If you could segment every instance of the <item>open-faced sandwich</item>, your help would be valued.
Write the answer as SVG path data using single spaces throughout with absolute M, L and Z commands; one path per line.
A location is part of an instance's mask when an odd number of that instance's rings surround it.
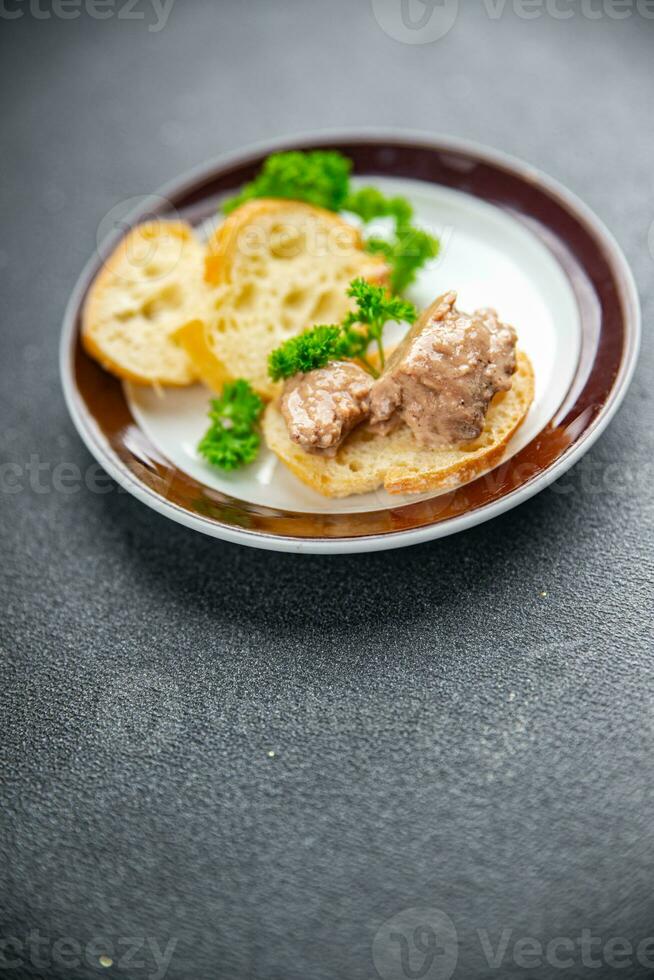
M 296 373 L 285 382 L 281 397 L 266 408 L 262 425 L 267 444 L 301 480 L 326 495 L 339 497 L 383 487 L 391 493 L 419 492 L 461 484 L 500 460 L 507 442 L 524 418 L 534 395 L 531 366 L 525 355 L 516 352 L 516 331 L 499 321 L 493 310 L 481 310 L 469 316 L 455 309 L 456 294 L 452 292 L 440 297 L 420 315 L 402 342 L 394 349 L 381 373 L 370 373 L 369 365 L 339 358 L 306 373 Z
M 437 298 L 420 313 L 401 294 L 423 264 L 437 254 L 438 243 L 428 232 L 413 225 L 411 207 L 403 198 L 387 198 L 374 188 L 350 189 L 348 161 L 337 153 L 279 154 L 268 159 L 260 175 L 223 209 L 229 215 L 205 243 L 181 222 L 158 222 L 139 227 L 121 243 L 92 288 L 85 304 L 82 335 L 87 351 L 117 376 L 134 382 L 178 386 L 201 380 L 219 396 L 211 401 L 209 429 L 197 449 L 208 462 L 227 471 L 254 461 L 262 440 L 300 480 L 326 496 L 341 497 L 383 488 L 392 493 L 422 492 L 458 486 L 499 462 L 509 439 L 526 416 L 533 397 L 533 373 L 528 357 L 517 349 L 517 333 L 489 308 L 467 314 L 457 309 L 454 290 Z M 392 350 L 385 347 L 384 328 L 389 321 L 407 324 L 407 333 Z M 366 235 L 366 225 L 377 217 L 387 219 L 393 229 L 385 238 Z

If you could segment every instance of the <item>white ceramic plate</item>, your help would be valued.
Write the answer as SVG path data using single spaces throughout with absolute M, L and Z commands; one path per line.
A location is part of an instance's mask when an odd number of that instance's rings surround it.
M 441 239 L 440 257 L 425 268 L 407 296 L 421 309 L 446 290 L 456 289 L 464 311 L 490 305 L 517 328 L 520 346 L 530 355 L 536 374 L 536 397 L 526 420 L 508 446 L 500 477 L 486 483 L 477 479 L 466 493 L 399 497 L 381 491 L 341 500 L 326 499 L 303 485 L 265 448 L 255 464 L 233 474 L 221 474 L 198 457 L 196 446 L 207 425 L 208 392 L 202 385 L 159 391 L 128 384 L 118 393 L 119 383 L 105 376 L 98 386 L 98 368 L 86 358 L 77 341 L 82 298 L 99 265 L 96 261 L 83 278 L 69 306 L 62 344 L 62 377 L 71 414 L 91 451 L 116 479 L 161 513 L 210 534 L 248 545 L 285 550 L 328 553 L 397 547 L 452 533 L 508 509 L 551 482 L 585 450 L 610 418 L 627 386 L 638 347 L 639 321 L 637 297 L 626 262 L 605 229 L 578 201 L 532 169 L 480 148 L 444 140 L 427 143 L 415 137 L 342 137 L 300 140 L 301 148 L 330 145 L 354 158 L 358 183 L 374 183 L 384 191 L 409 197 L 418 221 Z M 216 206 L 223 192 L 237 186 L 265 155 L 281 148 L 275 143 L 238 160 L 222 161 L 160 193 L 160 197 L 200 226 L 215 222 Z M 598 281 L 598 257 L 605 263 L 617 302 L 611 303 L 604 269 Z M 589 411 L 603 385 L 604 396 L 596 411 Z M 116 410 L 131 422 L 115 426 Z M 105 388 L 106 411 L 96 393 Z M 381 161 L 386 171 L 399 176 L 379 175 Z M 418 171 L 426 180 L 406 175 Z

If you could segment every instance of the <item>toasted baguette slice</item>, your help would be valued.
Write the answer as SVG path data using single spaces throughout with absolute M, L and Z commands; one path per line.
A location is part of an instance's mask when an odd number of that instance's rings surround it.
M 207 314 L 209 290 L 204 280 L 205 247 L 196 239 L 190 226 L 181 222 L 150 222 L 137 227 L 126 236 L 108 259 L 89 292 L 83 311 L 82 340 L 87 352 L 112 373 L 123 379 L 142 384 L 187 385 L 194 381 L 196 376 L 190 358 L 171 338 L 172 332 L 186 322 Z
M 209 243 L 206 264 L 206 281 L 217 289 L 213 310 L 207 321 L 206 344 L 223 366 L 228 376 L 246 378 L 261 395 L 270 399 L 279 389 L 266 374 L 269 353 L 291 336 L 315 324 L 339 322 L 351 308 L 352 302 L 346 295 L 348 284 L 358 276 L 374 282 L 386 282 L 388 269 L 384 259 L 365 253 L 359 231 L 332 212 L 295 201 L 258 199 L 241 206 L 219 227 Z
M 534 387 L 533 369 L 527 356 L 519 351 L 517 369 L 510 391 L 498 394 L 491 403 L 483 432 L 477 440 L 459 447 L 434 450 L 420 448 L 406 425 L 387 436 L 372 433 L 364 426 L 357 429 L 346 441 L 333 459 L 309 454 L 290 440 L 285 423 L 277 403 L 269 403 L 263 418 L 263 431 L 267 444 L 301 481 L 326 496 L 340 497 L 372 491 L 383 486 L 390 494 L 415 493 L 443 489 L 453 489 L 469 481 L 498 463 L 510 438 L 524 420 L 533 399 Z

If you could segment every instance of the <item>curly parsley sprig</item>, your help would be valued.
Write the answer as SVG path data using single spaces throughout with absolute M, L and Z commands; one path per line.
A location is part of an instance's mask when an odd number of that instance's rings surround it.
M 242 189 L 240 193 L 224 202 L 223 211 L 228 214 L 243 203 L 256 198 L 266 197 L 298 200 L 334 211 L 348 211 L 359 216 L 365 225 L 378 218 L 391 217 L 394 222 L 394 235 L 390 241 L 376 237 L 370 238 L 365 242 L 366 249 L 372 253 L 384 255 L 391 269 L 390 283 L 394 292 L 401 293 L 415 280 L 418 271 L 428 260 L 438 255 L 439 245 L 438 239 L 413 225 L 413 209 L 408 200 L 402 196 L 387 197 L 377 188 L 369 186 L 353 190 L 350 186 L 351 160 L 336 151 L 288 151 L 268 156 L 259 174 Z
M 198 451 L 210 464 L 227 471 L 231 471 L 252 462 L 256 458 L 260 445 L 260 436 L 257 425 L 264 404 L 247 381 L 240 379 L 224 385 L 220 398 L 211 400 L 209 415 L 211 423 L 206 433 L 198 445 Z
M 393 321 L 413 323 L 418 315 L 414 304 L 397 296 L 390 295 L 384 286 L 373 285 L 361 278 L 356 278 L 350 285 L 347 295 L 356 300 L 356 309 L 347 315 L 342 324 L 343 329 L 348 337 L 354 330 L 365 343 L 364 354 L 371 342 L 376 342 L 378 350 L 382 370 L 385 365 L 383 342 L 383 330 L 386 322 Z
M 392 217 L 395 221 L 396 227 L 409 225 L 413 217 L 413 209 L 407 199 L 399 196 L 389 198 L 376 188 L 368 185 L 355 191 L 350 192 L 343 205 L 343 209 L 359 216 L 365 224 L 379 218 Z
M 319 325 L 291 338 L 271 353 L 269 360 L 269 376 L 275 381 L 291 377 L 297 373 L 305 373 L 323 367 L 330 361 L 345 358 L 359 360 L 375 378 L 380 373 L 367 359 L 366 354 L 371 343 L 376 343 L 382 370 L 384 366 L 383 331 L 384 325 L 391 320 L 413 323 L 417 316 L 417 310 L 413 304 L 389 293 L 384 287 L 371 284 L 359 278 L 352 281 L 347 294 L 356 300 L 356 308 L 344 318 L 340 325 Z
M 341 210 L 349 190 L 349 176 L 352 165 L 351 161 L 336 151 L 314 151 L 310 152 L 288 151 L 271 155 L 265 160 L 261 171 L 252 181 L 245 185 L 239 194 L 223 203 L 223 211 L 227 214 L 249 200 L 264 197 L 299 200 L 334 211 Z
M 319 325 L 304 331 L 288 340 L 270 354 L 268 364 L 270 377 L 275 381 L 290 377 L 298 372 L 305 373 L 323 366 L 330 360 L 346 355 L 343 345 L 343 332 L 339 325 Z
M 391 242 L 375 237 L 366 240 L 366 250 L 372 253 L 384 255 L 391 269 L 390 284 L 394 293 L 402 293 L 416 279 L 417 273 L 427 261 L 437 256 L 439 249 L 439 242 L 428 233 L 412 225 L 407 225 L 396 230 L 395 238 Z
M 366 250 L 374 254 L 380 254 L 385 257 L 391 269 L 390 284 L 394 293 L 401 293 L 415 280 L 418 270 L 428 261 L 437 256 L 439 249 L 439 241 L 427 232 L 413 225 L 413 210 L 409 202 L 403 197 L 387 198 L 375 187 L 364 187 L 348 196 L 343 208 L 360 216 L 365 223 L 379 218 L 392 217 L 395 223 L 394 237 L 391 241 L 377 237 L 369 237 L 365 243 Z

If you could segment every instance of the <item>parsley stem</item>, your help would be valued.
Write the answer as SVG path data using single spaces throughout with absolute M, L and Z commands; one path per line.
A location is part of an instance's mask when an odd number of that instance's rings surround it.
M 362 355 L 359 358 L 360 362 L 364 365 L 370 374 L 375 378 L 379 378 L 379 373 L 376 369 L 367 359 L 367 358 Z

